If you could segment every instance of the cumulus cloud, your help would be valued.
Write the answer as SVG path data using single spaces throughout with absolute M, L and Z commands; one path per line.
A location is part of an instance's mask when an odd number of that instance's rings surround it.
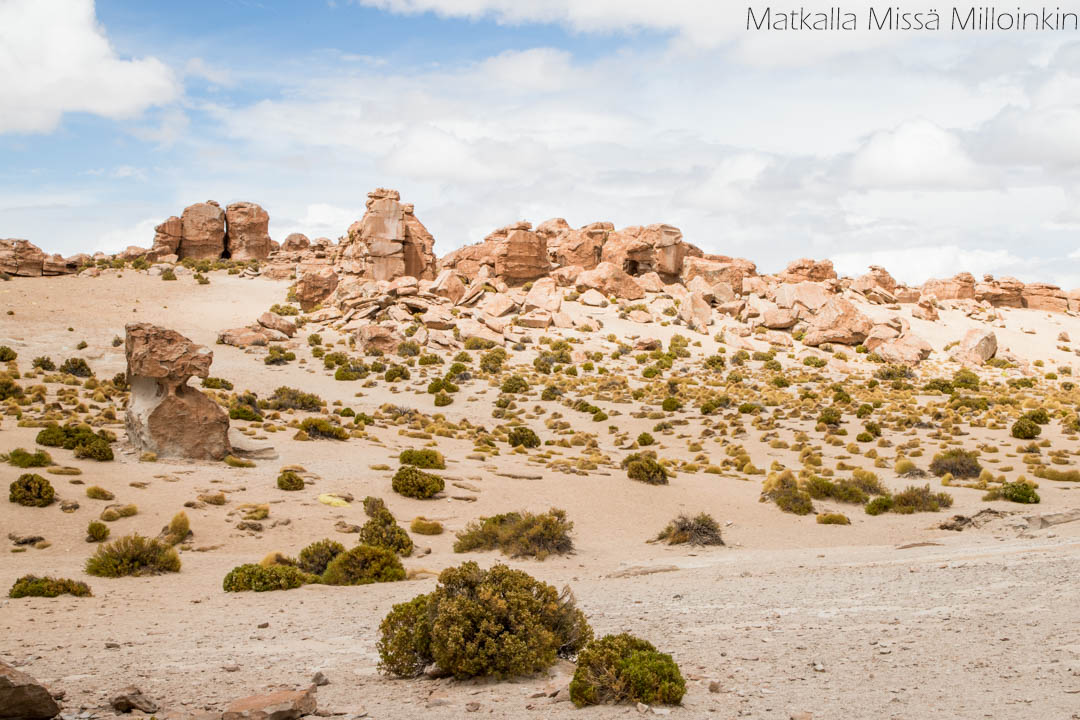
M 851 163 L 851 175 L 855 185 L 873 188 L 920 188 L 925 189 L 968 188 L 986 183 L 986 173 L 980 171 L 955 134 L 924 120 L 913 120 L 902 124 L 894 130 L 880 131 L 873 134 L 854 156 Z
M 131 117 L 151 106 L 169 102 L 178 96 L 179 88 L 172 71 L 156 58 L 123 59 L 115 52 L 97 21 L 92 0 L 4 0 L 0 5 L 0 126 L 0 132 L 40 133 L 54 130 L 65 112 L 85 112 L 113 118 Z

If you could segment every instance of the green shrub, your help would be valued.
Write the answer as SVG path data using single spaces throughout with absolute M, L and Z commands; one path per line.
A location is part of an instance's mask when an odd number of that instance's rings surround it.
M 18 357 L 17 352 L 10 347 L 5 345 L 0 345 L 0 362 L 9 362 L 13 361 Z
M 625 458 L 622 462 L 622 467 L 626 469 L 628 478 L 649 484 L 656 485 L 668 484 L 668 471 L 657 462 L 654 455 L 647 453 L 633 453 Z
M 56 368 L 55 364 L 51 358 L 47 356 L 37 356 L 32 361 L 32 367 L 48 372 L 53 372 Z
M 838 408 L 830 406 L 822 409 L 822 410 L 816 422 L 831 426 L 835 426 L 839 425 L 842 419 L 841 411 Z
M 847 525 L 851 524 L 849 518 L 845 515 L 841 513 L 822 513 L 817 515 L 816 520 L 817 524 L 826 524 Z
M 299 427 L 312 438 L 323 438 L 344 441 L 349 437 L 348 431 L 324 418 L 320 417 L 310 417 L 303 420 Z
M 978 452 L 954 448 L 934 456 L 929 468 L 934 475 L 940 477 L 947 473 L 951 474 L 956 478 L 977 478 L 983 469 L 977 459 Z
M 504 380 L 500 388 L 501 392 L 507 394 L 519 394 L 528 391 L 529 386 L 526 380 L 519 375 L 511 375 Z
M 423 516 L 414 518 L 410 526 L 410 530 L 414 533 L 424 535 L 441 535 L 444 529 L 441 523 L 437 521 L 425 519 Z
M 31 453 L 22 448 L 16 448 L 9 453 L 2 457 L 11 465 L 15 467 L 24 469 L 34 467 L 46 467 L 53 464 L 51 457 L 48 453 L 41 451 Z
M 91 435 L 74 447 L 74 455 L 78 458 L 91 459 L 101 462 L 112 461 L 114 457 L 113 451 L 107 440 L 99 435 Z
M 228 592 L 255 591 L 254 592 L 295 589 L 310 581 L 309 577 L 303 570 L 287 565 L 273 565 L 265 566 L 258 564 L 246 564 L 235 567 L 223 578 L 223 591 Z
M 229 408 L 229 418 L 234 420 L 249 421 L 260 421 L 263 419 L 260 413 L 253 407 L 245 403 L 236 403 Z
M 892 510 L 894 503 L 893 499 L 891 495 L 882 495 L 871 500 L 865 507 L 866 513 L 874 516 L 879 515 Z
M 962 369 L 955 372 L 952 381 L 952 386 L 955 388 L 977 391 L 980 386 L 980 381 L 978 375 L 972 371 L 967 369 Z
M 161 277 L 162 281 L 175 281 L 178 279 L 173 268 L 167 268 L 161 273 Z
M 509 431 L 508 436 L 508 441 L 511 447 L 522 447 L 532 449 L 540 446 L 540 440 L 536 433 L 530 428 L 523 426 L 516 426 Z
M 340 543 L 330 539 L 323 539 L 310 544 L 301 550 L 298 557 L 297 565 L 302 571 L 314 575 L 322 575 L 332 560 L 345 551 L 345 547 Z
M 83 582 L 64 578 L 42 577 L 31 575 L 26 575 L 17 579 L 9 592 L 9 597 L 13 598 L 32 597 L 41 597 L 54 598 L 64 594 L 68 594 L 78 597 L 87 597 L 92 595 L 89 586 Z
M 762 500 L 772 500 L 782 511 L 800 515 L 807 515 L 814 511 L 810 493 L 800 488 L 798 482 L 789 469 L 778 474 L 770 475 L 763 486 Z
M 201 383 L 202 387 L 209 389 L 226 390 L 233 390 L 234 386 L 233 383 L 225 379 L 217 377 L 208 377 L 203 379 Z
M 658 652 L 650 642 L 625 634 L 609 635 L 589 643 L 579 654 L 576 670 L 569 686 L 570 698 L 578 707 L 608 703 L 679 704 L 685 692 L 685 682 L 676 663 L 669 655 Z
M 284 470 L 279 475 L 277 479 L 277 487 L 282 490 L 287 491 L 299 491 L 304 489 L 305 483 L 302 477 L 296 471 L 290 470 Z
M 438 392 L 434 398 L 434 407 L 444 407 L 453 403 L 453 398 L 445 392 Z
M 1005 483 L 988 493 L 983 499 L 986 500 L 1003 499 L 1012 502 L 1024 504 L 1036 504 L 1040 503 L 1041 499 L 1034 486 L 1026 482 L 1020 481 L 1015 482 Z
M 339 554 L 330 562 L 322 577 L 323 583 L 331 585 L 357 585 L 404 580 L 406 576 L 404 569 L 396 553 L 384 547 L 363 544 Z
M 86 488 L 86 496 L 91 499 L 107 501 L 112 500 L 116 497 L 113 493 L 99 486 L 94 485 Z
M 384 378 L 385 382 L 394 382 L 398 380 L 408 380 L 411 378 L 411 374 L 405 366 L 395 364 L 385 371 Z
M 85 360 L 81 358 L 68 358 L 63 362 L 59 368 L 59 372 L 72 375 L 77 377 L 90 378 L 93 374 Z
M 275 304 L 270 307 L 270 312 L 274 313 L 281 316 L 295 316 L 299 315 L 300 311 L 299 309 L 291 305 L 279 304 Z
M 179 572 L 181 564 L 178 554 L 173 547 L 160 541 L 135 534 L 119 538 L 99 548 L 86 562 L 85 569 L 88 574 L 103 577 L 115 577 L 149 575 L 170 572 Z
M 552 554 L 567 554 L 573 550 L 573 542 L 570 536 L 573 526 L 572 522 L 567 521 L 565 511 L 554 508 L 545 513 L 535 514 L 524 511 L 506 513 L 480 519 L 469 523 L 457 536 L 453 551 L 459 553 L 480 550 L 500 549 L 504 554 L 514 557 L 534 557 L 541 560 Z
M 404 496 L 419 499 L 429 499 L 444 489 L 445 485 L 443 479 L 433 474 L 424 472 L 411 465 L 404 465 L 397 470 L 392 479 L 392 487 L 394 491 Z
M 395 606 L 381 624 L 378 645 L 381 671 L 394 675 L 415 676 L 432 662 L 441 670 L 460 679 L 488 676 L 501 678 L 533 674 L 554 664 L 558 657 L 573 658 L 592 637 L 592 631 L 568 589 L 562 592 L 519 571 L 499 565 L 483 571 L 476 563 L 468 562 L 457 568 L 446 569 L 439 575 L 439 584 L 433 592 Z
M 808 367 L 819 369 L 825 367 L 827 364 L 827 360 L 816 356 L 808 356 L 803 359 L 803 364 Z
M 442 455 L 437 451 L 433 449 L 405 449 L 399 455 L 399 461 L 404 465 L 409 465 L 425 469 L 445 469 L 445 461 Z
M 952 496 L 945 492 L 933 493 L 928 485 L 922 487 L 910 486 L 901 492 L 894 495 L 893 512 L 908 514 L 916 512 L 936 512 L 941 508 L 950 507 L 953 503 Z
M 724 545 L 721 535 L 721 529 L 716 520 L 706 513 L 700 513 L 692 518 L 686 515 L 680 515 L 674 520 L 657 536 L 656 540 L 665 542 L 670 545 L 678 544 L 703 545 Z
M 310 412 L 318 412 L 325 403 L 318 395 L 303 392 L 297 389 L 284 386 L 277 388 L 268 400 L 266 404 L 269 409 L 281 410 L 285 409 L 300 410 Z
M 101 542 L 107 539 L 110 534 L 110 529 L 105 523 L 98 521 L 91 521 L 88 526 L 86 542 Z
M 296 359 L 295 353 L 276 345 L 269 347 L 268 354 L 264 359 L 264 364 L 269 365 L 284 365 Z
M 9 485 L 9 501 L 28 507 L 45 507 L 51 504 L 55 498 L 55 492 L 48 480 L 37 474 L 29 473 L 21 475 Z
M 384 505 L 368 512 L 370 519 L 361 527 L 359 538 L 361 543 L 390 550 L 404 557 L 410 555 L 414 547 L 413 542 L 404 529 L 397 524 L 393 515 Z M 368 511 L 368 504 L 365 500 L 365 510 Z
M 1044 479 L 1063 482 L 1080 482 L 1080 470 L 1074 469 L 1062 471 L 1052 468 L 1039 468 L 1034 471 L 1035 476 Z
M 137 506 L 132 503 L 127 505 L 115 505 L 107 507 L 101 514 L 100 518 L 105 521 L 110 522 L 127 517 L 131 517 L 137 514 Z
M 1018 419 L 1011 427 L 1011 434 L 1013 438 L 1028 440 L 1033 439 L 1041 434 L 1041 426 L 1029 417 L 1025 416 Z
M 641 432 L 637 438 L 637 443 L 640 447 L 644 447 L 652 445 L 656 442 L 653 436 L 646 432 Z
M 91 448 L 83 451 L 90 456 L 97 454 L 104 457 L 108 455 L 95 446 L 101 443 L 108 445 L 112 438 L 101 431 L 96 434 L 89 425 L 72 423 L 61 427 L 53 422 L 38 432 L 36 439 L 37 444 L 53 447 L 60 447 L 70 450 L 75 450 L 80 446 Z

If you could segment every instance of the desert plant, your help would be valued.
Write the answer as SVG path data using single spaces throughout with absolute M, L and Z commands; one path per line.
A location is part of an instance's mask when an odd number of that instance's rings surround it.
M 428 469 L 445 469 L 445 461 L 442 455 L 437 451 L 433 449 L 405 449 L 399 455 L 399 460 L 401 464 L 414 466 L 419 468 Z
M 643 432 L 638 435 L 636 442 L 641 447 L 651 446 L 656 442 L 654 438 L 649 432 Z
M 68 358 L 59 366 L 59 372 L 69 374 L 77 377 L 90 378 L 93 374 L 85 360 L 81 358 Z
M 392 487 L 394 491 L 404 496 L 419 499 L 429 499 L 444 489 L 445 485 L 443 479 L 433 474 L 422 471 L 411 465 L 403 465 L 395 473 L 392 479 Z
M 651 452 L 634 453 L 626 457 L 621 463 L 622 467 L 626 469 L 628 478 L 649 484 L 656 485 L 668 484 L 668 471 L 655 460 L 655 454 Z
M 571 700 L 579 707 L 607 703 L 634 702 L 648 704 L 679 704 L 685 692 L 685 681 L 671 656 L 657 651 L 651 643 L 628 634 L 605 636 L 586 645 L 578 657 L 577 667 L 569 687 Z
M 106 577 L 136 576 L 158 574 L 168 572 L 179 572 L 181 563 L 177 552 L 168 544 L 136 534 L 120 538 L 100 547 L 86 562 L 85 570 L 90 575 Z
M 279 489 L 287 491 L 299 491 L 304 489 L 305 483 L 300 474 L 293 470 L 283 470 L 279 475 L 276 482 Z
M 53 464 L 51 456 L 47 452 L 41 451 L 37 451 L 32 453 L 22 448 L 17 448 L 4 455 L 0 455 L 7 463 L 15 467 L 23 469 L 34 467 L 46 467 Z
M 32 361 L 32 367 L 48 372 L 53 372 L 56 368 L 55 364 L 51 358 L 47 356 L 37 356 Z
M 680 515 L 674 520 L 656 537 L 656 541 L 663 541 L 668 544 L 713 545 L 724 545 L 719 524 L 712 516 L 706 513 L 700 513 L 694 517 Z
M 442 671 L 461 679 L 482 676 L 501 678 L 535 673 L 553 665 L 558 657 L 572 658 L 592 639 L 592 631 L 567 588 L 562 593 L 522 572 L 499 565 L 483 571 L 476 563 L 469 562 L 444 570 L 439 577 L 439 584 L 433 592 L 395 606 L 380 625 L 379 666 L 384 673 L 402 676 L 416 676 L 432 662 Z
M 39 475 L 32 473 L 23 474 L 9 485 L 9 501 L 28 507 L 45 507 L 51 504 L 55 498 L 55 492 L 48 480 Z
M 98 521 L 91 521 L 88 525 L 86 542 L 101 542 L 107 539 L 110 534 L 110 529 L 105 523 Z
M 1040 503 L 1041 499 L 1033 485 L 1022 480 L 1010 483 L 1005 483 L 987 493 L 983 498 L 985 500 L 992 500 L 1003 499 L 1012 502 L 1024 504 L 1035 504 Z
M 523 426 L 516 426 L 509 431 L 508 436 L 508 442 L 511 447 L 522 447 L 532 449 L 540 446 L 540 440 L 536 433 L 530 428 Z
M 318 412 L 325 403 L 318 395 L 303 392 L 297 389 L 285 386 L 277 388 L 267 401 L 266 406 L 270 409 L 280 410 L 285 409 L 300 410 L 310 412 Z
M 297 566 L 305 572 L 314 575 L 322 575 L 332 560 L 345 551 L 345 547 L 340 543 L 327 538 L 310 544 L 301 550 L 297 559 Z
M 361 528 L 359 536 L 360 542 L 369 545 L 388 549 L 404 557 L 409 556 L 412 552 L 414 545 L 405 530 L 397 524 L 395 518 L 388 509 L 382 506 L 369 513 L 370 518 Z
M 170 546 L 174 546 L 183 542 L 192 534 L 190 528 L 190 522 L 188 517 L 184 511 L 180 511 L 173 516 L 170 522 L 163 530 L 161 534 L 161 539 Z
M 552 554 L 567 554 L 573 550 L 573 542 L 570 536 L 573 526 L 572 522 L 567 521 L 565 511 L 554 508 L 545 513 L 535 514 L 524 511 L 507 513 L 481 518 L 468 524 L 457 536 L 453 551 L 460 553 L 478 550 L 500 549 L 504 554 L 514 557 L 534 557 L 541 560 Z
M 16 580 L 9 592 L 10 598 L 37 597 L 55 598 L 63 594 L 68 594 L 78 597 L 87 597 L 92 595 L 90 588 L 86 583 L 66 578 L 40 577 L 32 575 L 25 575 Z
M 816 523 L 821 524 L 850 525 L 850 521 L 848 517 L 841 513 L 821 513 L 816 516 Z
M 1013 438 L 1028 440 L 1038 437 L 1041 433 L 1041 428 L 1038 423 L 1026 416 L 1018 419 L 1011 427 L 1011 434 Z
M 977 478 L 983 469 L 977 459 L 978 452 L 954 448 L 935 455 L 929 467 L 930 471 L 936 476 L 940 477 L 948 473 L 957 478 Z
M 99 486 L 94 485 L 86 487 L 86 496 L 91 499 L 109 501 L 115 499 L 115 495 L 111 492 Z
M 427 519 L 421 516 L 415 517 L 410 526 L 410 530 L 414 533 L 424 535 L 440 535 L 443 531 L 443 527 L 441 523 L 437 521 Z
M 768 478 L 763 486 L 762 499 L 773 501 L 782 511 L 800 515 L 807 515 L 814 511 L 813 505 L 810 494 L 801 488 L 790 470 L 786 470 L 780 473 L 772 475 Z
M 504 380 L 500 388 L 501 392 L 507 394 L 519 394 L 528 391 L 529 387 L 528 383 L 521 375 L 511 375 Z
M 277 564 L 266 566 L 259 564 L 246 564 L 235 567 L 227 573 L 223 581 L 223 591 L 228 592 L 253 591 L 258 592 L 293 589 L 301 586 L 310 581 L 309 576 L 303 571 L 295 567 Z
M 300 425 L 300 429 L 309 436 L 315 438 L 323 438 L 343 441 L 347 439 L 349 435 L 348 431 L 324 418 L 320 417 L 310 417 L 303 420 Z
M 112 505 L 107 507 L 101 514 L 100 519 L 109 522 L 115 521 L 122 518 L 131 517 L 137 514 L 137 506 L 132 503 L 127 505 Z
M 264 364 L 269 365 L 284 365 L 296 359 L 295 353 L 276 345 L 269 347 L 268 354 L 264 359 Z
M 406 578 L 404 569 L 396 553 L 384 547 L 361 544 L 336 556 L 328 565 L 322 577 L 323 582 L 330 585 L 356 585 L 403 580 Z

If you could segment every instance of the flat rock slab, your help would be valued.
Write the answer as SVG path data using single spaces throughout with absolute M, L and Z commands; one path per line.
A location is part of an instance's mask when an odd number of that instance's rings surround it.
M 251 696 L 234 701 L 228 705 L 222 716 L 222 720 L 296 720 L 317 710 L 316 687 L 311 686 L 305 690 L 284 690 L 262 695 Z

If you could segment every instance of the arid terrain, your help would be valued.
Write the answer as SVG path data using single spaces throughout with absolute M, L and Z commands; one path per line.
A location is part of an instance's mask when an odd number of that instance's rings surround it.
M 434 271 L 461 264 L 412 259 L 406 237 L 403 267 L 388 277 L 332 252 L 326 263 L 343 278 L 324 293 L 308 273 L 327 273 L 312 256 L 241 265 L 191 269 L 172 259 L 117 269 L 111 259 L 60 277 L 16 277 L 0 284 L 0 344 L 15 352 L 6 373 L 23 390 L 4 399 L 0 451 L 48 451 L 53 467 L 0 466 L 4 488 L 28 471 L 48 477 L 57 497 L 47 508 L 0 502 L 0 529 L 12 549 L 0 566 L 0 588 L 29 573 L 86 581 L 93 595 L 0 599 L 0 659 L 61 694 L 65 717 L 112 717 L 111 697 L 132 684 L 158 706 L 157 718 L 219 717 L 229 701 L 282 688 L 302 689 L 321 671 L 317 714 L 350 717 L 612 717 L 640 711 L 689 718 L 1080 718 L 1080 505 L 1077 366 L 1080 322 L 1067 297 L 1053 311 L 1026 299 L 1009 306 L 964 295 L 965 280 L 940 281 L 934 295 L 822 276 L 788 277 L 712 277 L 705 291 L 685 278 L 628 291 L 624 282 L 650 270 L 629 260 L 607 285 L 548 279 L 568 267 L 562 260 L 522 283 L 508 261 L 459 271 L 460 293 Z M 435 588 L 437 572 L 465 561 L 508 564 L 558 588 L 569 586 L 597 635 L 630 631 L 675 658 L 687 683 L 681 706 L 620 704 L 579 709 L 563 694 L 575 667 L 565 659 L 538 675 L 508 679 L 392 678 L 378 672 L 378 625 L 392 606 Z M 195 377 L 190 382 L 232 415 L 229 436 L 239 462 L 159 456 L 133 446 L 125 430 L 127 326 L 133 322 L 169 328 L 214 352 L 209 374 L 232 388 Z M 232 568 L 278 553 L 291 557 L 322 537 L 355 546 L 367 496 L 381 497 L 402 528 L 420 516 L 443 525 L 442 535 L 410 534 L 416 548 L 401 560 L 409 579 L 348 587 L 314 583 L 282 592 L 224 592 L 222 582 Z M 134 577 L 88 576 L 87 525 L 113 504 L 138 506 L 135 514 L 108 522 L 111 540 L 134 532 L 153 538 L 182 510 L 193 534 L 178 541 L 180 571 Z M 455 536 L 481 516 L 565 509 L 574 550 L 540 559 L 490 551 L 454 552 Z M 390 487 L 402 450 L 429 448 L 445 457 L 445 489 L 429 499 L 407 498 Z M 112 432 L 114 460 L 102 462 L 34 442 L 45 426 L 73 420 Z M 653 540 L 678 515 L 714 517 L 724 545 L 669 544 Z M 630 455 L 652 451 L 667 483 L 636 482 L 622 464 Z M 966 478 L 934 470 L 935 455 L 971 450 L 980 467 Z M 319 396 L 318 412 L 267 407 L 282 386 Z M 930 507 L 866 511 L 910 487 L 928 487 Z M 33 358 L 84 358 L 94 379 L 33 367 Z M 300 430 L 312 416 L 344 430 L 339 441 Z M 508 432 L 523 424 L 539 436 L 538 447 L 510 447 Z M 277 479 L 286 466 L 299 466 L 303 490 L 279 490 Z M 827 298 L 783 304 L 783 295 L 810 287 Z M 1014 438 L 1020 417 L 1033 417 L 1035 437 Z M 1019 486 L 1038 503 L 1007 501 Z M 87 497 L 90 485 L 106 489 L 113 501 Z M 384 371 L 401 366 L 410 377 L 388 381 Z M 268 365 L 270 347 L 294 356 Z M 367 282 L 346 289 L 347 271 Z M 833 512 L 850 524 L 821 522 Z M 831 319 L 822 307 L 843 302 Z M 240 405 L 260 416 L 242 420 Z

